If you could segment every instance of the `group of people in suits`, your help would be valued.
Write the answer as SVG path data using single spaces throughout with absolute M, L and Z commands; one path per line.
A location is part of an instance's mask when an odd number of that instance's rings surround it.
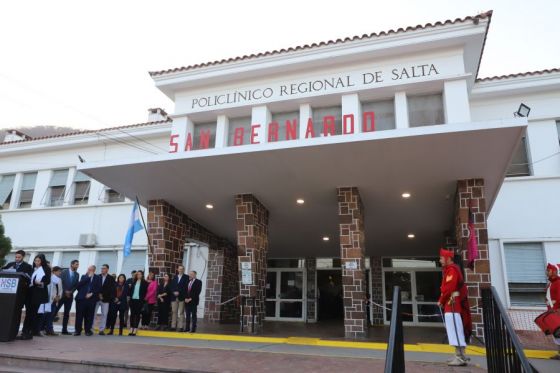
M 119 335 L 123 335 L 123 329 L 129 321 L 129 336 L 135 336 L 139 328 L 148 328 L 151 322 L 153 311 L 157 303 L 158 311 L 158 329 L 191 332 L 196 332 L 197 324 L 197 311 L 203 282 L 196 278 L 196 271 L 191 271 L 186 276 L 184 267 L 179 265 L 176 277 L 165 273 L 159 284 L 152 272 L 145 277 L 143 271 L 133 271 L 129 279 L 123 274 L 117 276 L 109 274 L 109 265 L 103 263 L 100 273 L 96 274 L 97 267 L 91 264 L 82 276 L 78 275 L 79 261 L 74 259 L 67 269 L 62 270 L 58 267 L 51 268 L 44 255 L 40 254 L 35 257 L 32 266 L 24 261 L 25 253 L 21 250 L 15 254 L 15 261 L 7 264 L 3 269 L 11 269 L 28 274 L 31 280 L 28 294 L 25 303 L 26 315 L 20 339 L 30 339 L 34 336 L 42 336 L 42 329 L 48 335 L 57 336 L 53 329 L 53 322 L 60 309 L 64 308 L 62 324 L 62 334 L 69 335 L 68 326 L 70 312 L 74 299 L 76 303 L 75 327 L 73 335 L 78 336 L 84 332 L 88 336 L 93 335 L 93 326 L 96 313 L 100 314 L 98 327 L 100 335 L 113 335 L 117 319 L 119 320 Z M 169 328 L 169 315 L 171 311 L 172 320 Z

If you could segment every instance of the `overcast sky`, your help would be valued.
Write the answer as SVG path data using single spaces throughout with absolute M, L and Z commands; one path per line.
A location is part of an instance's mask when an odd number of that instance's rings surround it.
M 160 106 L 169 112 L 173 111 L 173 103 L 155 88 L 147 72 L 314 42 L 473 15 L 491 9 L 495 10 L 478 77 L 560 67 L 560 1 L 528 1 L 506 0 L 497 1 L 377 0 L 356 1 L 352 0 L 294 0 L 156 1 L 123 0 L 71 1 L 18 1 L 0 1 L 0 128 L 40 125 L 59 125 L 92 129 L 147 121 L 147 108 Z

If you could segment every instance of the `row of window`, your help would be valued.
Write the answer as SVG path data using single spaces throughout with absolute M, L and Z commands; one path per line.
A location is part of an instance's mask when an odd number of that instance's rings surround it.
M 44 193 L 41 200 L 41 205 L 50 207 L 63 205 L 65 201 L 72 205 L 84 205 L 89 203 L 91 181 L 88 176 L 80 172 L 76 172 L 69 189 L 67 188 L 69 175 L 69 169 L 54 170 L 47 188 Z M 16 208 L 30 208 L 36 191 L 36 186 L 37 172 L 24 173 L 19 191 L 19 197 L 15 204 Z M 12 203 L 13 196 L 17 195 L 14 184 L 16 178 L 16 174 L 0 175 L 0 209 L 8 209 Z M 125 197 L 113 189 L 104 188 L 99 196 L 97 196 L 99 200 L 106 203 L 123 202 Z
M 408 105 L 409 126 L 414 127 L 444 124 L 444 115 L 442 93 L 407 97 Z M 362 103 L 362 112 L 374 112 L 375 131 L 395 129 L 395 111 L 394 98 L 386 100 Z M 286 112 L 272 113 L 271 123 L 277 123 L 279 127 L 275 131 L 274 141 L 284 141 L 299 138 L 299 127 L 308 123 L 299 123 L 299 110 Z M 228 146 L 250 143 L 252 121 L 250 116 L 229 118 Z M 336 135 L 342 134 L 342 106 L 337 106 L 313 108 L 312 113 L 313 129 L 316 137 L 323 133 L 323 118 L 328 117 L 334 117 Z M 216 121 L 208 123 L 195 123 L 192 144 L 192 150 L 215 147 Z M 242 129 L 236 133 L 235 129 Z M 203 136 L 205 141 L 200 141 Z
M 542 243 L 504 243 L 505 268 L 507 279 L 510 302 L 511 306 L 544 306 L 545 302 L 545 292 L 547 281 L 545 273 L 546 261 L 544 249 Z

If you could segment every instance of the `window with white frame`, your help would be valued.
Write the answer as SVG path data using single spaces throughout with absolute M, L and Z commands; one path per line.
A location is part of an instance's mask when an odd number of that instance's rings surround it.
M 194 133 L 192 139 L 192 150 L 211 148 L 215 147 L 217 122 L 212 122 L 210 123 L 194 123 Z
M 37 173 L 35 172 L 33 173 L 24 173 L 23 177 L 20 196 L 18 206 L 20 208 L 31 208 L 33 198 L 36 181 Z
M 312 111 L 313 126 L 315 134 L 315 137 L 320 137 L 324 136 L 325 131 L 329 136 L 331 131 L 329 127 L 333 124 L 330 122 L 334 119 L 335 134 L 338 135 L 342 134 L 342 110 L 341 106 L 331 106 L 333 107 L 313 108 Z
M 104 202 L 107 203 L 111 203 L 124 202 L 125 200 L 125 196 L 114 189 L 108 188 L 105 190 L 105 195 Z
M 47 206 L 62 206 L 64 202 L 65 193 L 66 189 L 66 184 L 68 176 L 68 169 L 63 170 L 55 170 L 52 175 L 47 192 L 47 200 L 46 202 Z
M 528 157 L 526 137 L 523 137 L 520 143 L 516 149 L 513 155 L 512 160 L 506 172 L 506 176 L 509 177 L 530 176 L 530 167 Z
M 228 146 L 241 145 L 245 145 L 250 143 L 251 129 L 251 116 L 246 117 L 230 118 L 228 128 Z
M 15 177 L 15 175 L 4 175 L 0 176 L 0 209 L 7 209 L 9 208 L 13 192 L 13 188 Z
M 87 204 L 89 199 L 89 190 L 90 192 L 91 181 L 89 177 L 83 173 L 79 171 L 77 171 L 74 178 L 73 185 L 74 190 L 73 201 L 73 205 L 80 205 Z
M 289 112 L 272 113 L 271 118 L 271 124 L 269 124 L 269 137 L 272 142 L 279 141 L 285 141 L 288 139 L 297 139 L 299 136 L 299 126 L 301 125 L 299 122 L 299 111 L 293 111 Z
M 414 127 L 436 125 L 444 124 L 443 98 L 441 93 L 430 94 L 407 97 L 409 121 L 409 126 Z
M 129 256 L 123 258 L 123 262 L 122 267 L 120 273 L 124 274 L 129 279 L 132 270 L 145 270 L 146 264 L 146 250 L 133 250 Z
M 369 112 L 374 112 L 374 125 L 375 131 L 387 130 L 391 129 L 395 129 L 395 116 L 394 99 L 390 99 L 386 100 L 382 100 L 378 101 L 366 102 L 362 103 L 362 113 Z
M 58 265 L 59 266 L 63 268 L 69 268 L 73 260 L 79 260 L 79 258 L 80 252 L 76 251 L 62 251 L 61 254 Z
M 545 298 L 545 291 L 547 279 L 545 273 L 545 257 L 542 243 L 504 243 L 504 252 L 505 258 L 507 279 L 511 306 L 544 306 Z
M 97 258 L 95 263 L 98 273 L 100 273 L 101 267 L 102 265 L 107 264 L 109 267 L 109 274 L 117 274 L 117 270 L 118 270 L 117 266 L 118 260 L 117 251 L 97 251 Z

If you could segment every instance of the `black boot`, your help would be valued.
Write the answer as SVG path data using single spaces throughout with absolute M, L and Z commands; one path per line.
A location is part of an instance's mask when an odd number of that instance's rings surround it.
M 107 335 L 113 335 L 114 329 L 114 327 L 111 327 L 110 330 L 109 334 L 108 332 Z
M 119 336 L 122 336 L 123 334 L 123 328 L 121 325 L 119 328 Z

